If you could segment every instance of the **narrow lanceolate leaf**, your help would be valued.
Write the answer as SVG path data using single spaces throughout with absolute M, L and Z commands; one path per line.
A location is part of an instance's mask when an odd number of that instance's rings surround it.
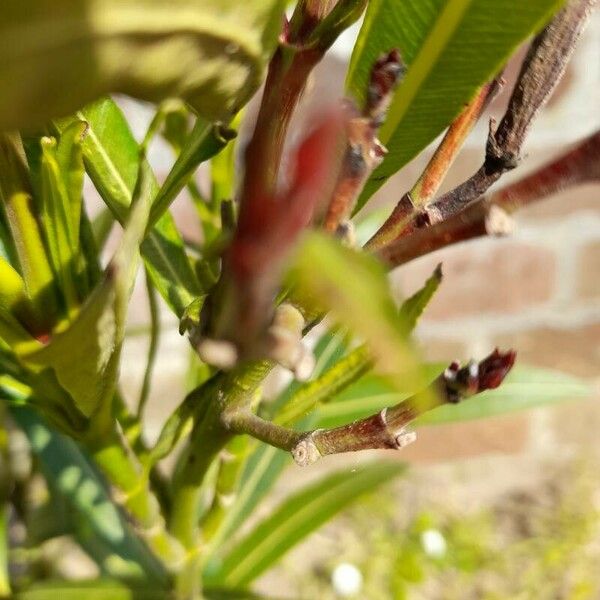
M 81 139 L 85 129 L 85 122 L 73 122 L 63 133 L 58 144 L 54 138 L 45 137 L 41 139 L 41 186 L 40 210 L 50 258 L 60 286 L 68 311 L 72 312 L 78 305 L 80 295 L 77 286 L 78 271 L 80 267 L 79 260 L 79 236 L 84 168 L 81 156 Z
M 145 100 L 156 101 L 173 97 L 182 97 L 203 116 L 210 119 L 224 119 L 243 105 L 260 85 L 264 64 L 275 43 L 285 2 L 281 0 L 202 0 L 80 0 L 75 4 L 69 0 L 31 0 L 24 4 L 18 0 L 3 0 L 0 33 L 0 131 L 42 124 L 53 118 L 64 116 L 91 101 L 110 92 L 122 92 Z
M 409 379 L 424 384 L 419 363 L 413 350 L 407 340 L 407 328 L 403 323 L 391 295 L 386 274 L 381 264 L 371 257 L 346 248 L 334 240 L 317 234 L 311 234 L 305 238 L 294 261 L 293 275 L 297 284 L 298 295 L 305 298 L 303 304 L 316 306 L 317 310 L 330 309 L 335 317 L 363 337 L 368 346 L 378 370 L 399 382 Z
M 485 418 L 509 412 L 547 406 L 566 401 L 588 399 L 592 398 L 592 390 L 589 384 L 579 379 L 561 372 L 526 366 L 517 365 L 511 372 L 501 386 L 496 389 L 483 392 L 472 399 L 458 404 L 441 406 L 420 417 L 415 424 L 436 424 Z
M 518 44 L 547 21 L 565 0 L 417 0 L 371 0 L 352 58 L 347 80 L 348 90 L 359 99 L 365 98 L 369 73 L 372 65 L 381 53 L 398 48 L 409 69 L 392 102 L 386 121 L 380 131 L 380 139 L 390 152 L 375 171 L 360 198 L 358 209 L 393 174 L 409 161 L 441 132 L 471 99 L 478 88 L 497 73 Z
M 442 270 L 440 263 L 434 271 L 432 275 L 428 278 L 423 287 L 402 303 L 400 311 L 402 321 L 410 332 L 415 328 L 417 321 L 429 303 L 439 287 L 442 281 Z
M 139 179 L 135 193 L 136 198 L 129 222 L 119 248 L 108 266 L 103 280 L 90 296 L 73 322 L 65 330 L 54 335 L 50 342 L 42 348 L 22 356 L 23 361 L 39 369 L 52 368 L 60 385 L 69 393 L 80 412 L 90 418 L 99 408 L 111 399 L 115 388 L 120 350 L 123 338 L 127 307 L 138 265 L 139 245 L 145 233 L 152 195 L 151 170 L 145 161 L 141 165 Z
M 206 573 L 207 582 L 222 583 L 235 586 L 246 586 L 274 564 L 289 550 L 361 495 L 375 489 L 403 472 L 406 468 L 398 463 L 384 462 L 377 464 L 372 464 L 355 471 L 345 470 L 327 476 L 289 497 L 266 519 L 261 522 L 241 540 L 235 542 L 233 549 L 223 558 L 219 565 L 214 564 L 215 571 Z
M 365 375 L 373 366 L 373 355 L 367 345 L 361 345 L 350 352 L 318 377 L 300 387 L 286 403 L 282 411 L 277 413 L 276 422 L 283 425 L 289 425 L 295 422 L 301 417 L 307 415 L 321 404 L 331 401 L 334 397 Z M 405 328 L 406 335 L 410 334 L 416 325 L 418 319 L 440 285 L 442 277 L 440 264 L 420 290 L 403 302 L 399 312 L 400 326 Z
M 278 424 L 289 426 L 310 413 L 320 404 L 327 401 L 341 391 L 359 379 L 373 367 L 373 357 L 367 345 L 362 345 L 352 351 L 338 362 L 330 369 L 318 378 L 301 387 L 275 419 Z
M 0 338 L 11 346 L 32 341 L 26 330 L 26 324 L 32 320 L 32 309 L 28 298 L 26 294 L 24 281 L 19 274 L 6 259 L 0 256 Z
M 21 274 L 25 283 L 26 291 L 33 303 L 36 313 L 36 322 L 35 333 L 46 333 L 53 323 L 56 311 L 56 295 L 52 270 L 47 257 L 41 230 L 36 213 L 24 150 L 20 136 L 14 133 L 0 133 L 0 200 L 14 244 Z
M 139 163 L 138 146 L 121 111 L 111 99 L 104 99 L 87 107 L 80 112 L 78 118 L 85 120 L 89 126 L 83 144 L 83 152 L 86 169 L 98 191 L 117 219 L 123 224 L 126 220 L 136 180 Z M 173 311 L 180 317 L 186 307 L 200 292 L 193 270 L 185 251 L 182 239 L 170 214 L 166 211 L 145 238 L 141 248 L 148 271 L 156 288 Z M 154 177 L 150 175 L 151 197 L 155 197 L 159 189 Z M 72 120 L 57 122 L 57 128 L 62 131 Z
M 19 592 L 14 596 L 15 600 L 53 600 L 57 598 L 64 600 L 79 600 L 84 597 L 88 600 L 164 600 L 169 597 L 169 593 L 163 590 L 152 589 L 144 586 L 138 587 L 124 583 L 116 579 L 109 579 L 101 578 L 88 581 L 58 580 L 53 580 L 37 583 L 24 590 Z
M 150 218 L 150 226 L 154 224 L 162 215 L 178 194 L 185 186 L 200 163 L 205 161 L 219 153 L 236 134 L 231 130 L 220 124 L 215 124 L 198 119 L 183 146 L 179 155 L 154 201 Z
M 428 412 L 414 421 L 414 426 L 439 424 L 485 418 L 520 410 L 552 405 L 562 402 L 591 398 L 591 388 L 586 382 L 559 372 L 526 366 L 516 365 L 499 388 L 483 392 L 472 398 L 454 405 L 443 405 Z M 335 427 L 365 417 L 386 407 L 400 402 L 413 394 L 416 390 L 409 387 L 402 391 L 394 387 L 385 379 L 374 374 L 369 374 L 347 388 L 317 411 L 316 426 L 326 428 Z M 427 379 L 432 382 L 444 369 L 446 365 L 434 363 L 426 366 Z
M 395 405 L 419 391 L 409 381 L 404 389 L 390 384 L 389 380 L 373 373 L 369 373 L 342 390 L 335 396 L 330 398 L 317 409 L 314 416 L 315 427 L 324 428 L 330 428 L 342 426 L 376 413 L 386 407 Z M 424 366 L 425 377 L 429 384 L 443 371 L 445 366 L 434 364 Z
M 111 501 L 109 493 L 101 479 L 86 457 L 75 443 L 65 436 L 58 434 L 43 421 L 33 409 L 22 407 L 11 407 L 11 414 L 18 425 L 25 433 L 36 457 L 42 473 L 55 493 L 65 500 L 68 510 L 67 516 L 76 539 L 98 564 L 102 572 L 115 576 L 144 580 L 150 579 L 156 584 L 165 584 L 168 579 L 164 570 L 146 547 L 132 531 L 127 521 Z

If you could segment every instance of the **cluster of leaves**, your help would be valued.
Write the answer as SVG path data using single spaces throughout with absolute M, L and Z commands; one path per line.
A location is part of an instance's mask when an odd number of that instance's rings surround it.
M 154 448 L 144 443 L 142 418 L 160 330 L 158 296 L 180 321 L 197 351 L 206 340 L 201 327 L 229 309 L 232 295 L 225 268 L 247 222 L 242 201 L 239 223 L 232 197 L 240 182 L 235 169 L 235 116 L 260 84 L 266 60 L 275 52 L 271 65 L 312 66 L 340 32 L 360 16 L 367 2 L 341 1 L 336 4 L 302 0 L 278 41 L 283 0 L 179 2 L 87 0 L 80 3 L 6 0 L 0 21 L 0 131 L 0 394 L 4 426 L 24 431 L 48 490 L 29 507 L 21 502 L 31 491 L 33 474 L 17 467 L 3 444 L 2 501 L 27 530 L 25 544 L 33 547 L 61 535 L 72 536 L 107 579 L 93 584 L 102 598 L 132 598 L 140 588 L 148 599 L 176 592 L 187 598 L 202 593 L 212 597 L 253 597 L 244 591 L 289 549 L 363 493 L 404 472 L 399 462 L 376 462 L 355 472 L 337 471 L 284 499 L 269 517 L 248 530 L 240 529 L 271 489 L 286 464 L 285 454 L 223 425 L 223 406 L 248 405 L 279 426 L 307 429 L 342 425 L 404 399 L 427 386 L 442 369 L 437 365 L 422 367 L 408 337 L 441 280 L 439 271 L 397 311 L 384 270 L 374 258 L 344 247 L 331 237 L 309 235 L 298 245 L 286 283 L 330 311 L 341 324 L 319 338 L 311 382 L 293 381 L 271 404 L 255 405 L 262 381 L 274 364 L 259 353 L 230 370 L 203 363 L 194 371 L 191 392 L 168 420 Z M 502 11 L 490 0 L 371 1 L 350 65 L 347 88 L 360 101 L 364 96 L 371 67 L 378 55 L 398 46 L 408 66 L 407 76 L 392 101 L 380 135 L 391 151 L 365 188 L 360 205 L 390 176 L 435 138 L 528 34 L 540 27 L 561 4 L 555 0 L 503 1 Z M 516 370 L 505 389 L 480 395 L 479 402 L 431 412 L 429 422 L 477 417 L 585 393 L 584 387 L 560 374 Z M 152 321 L 148 363 L 137 411 L 129 408 L 119 390 L 119 362 L 129 298 L 140 264 L 145 271 Z M 90 593 L 84 584 L 36 582 L 35 556 L 12 575 L 21 599 Z M 103 93 L 123 92 L 145 100 L 161 101 L 144 141 L 136 141 L 118 105 Z M 185 187 L 192 198 L 204 236 L 200 247 L 184 240 L 167 209 Z M 161 185 L 144 156 L 153 136 L 161 134 L 174 150 L 175 162 Z M 107 207 L 93 221 L 89 218 L 82 190 L 86 174 Z M 124 227 L 121 242 L 105 267 L 101 262 L 108 234 L 115 222 Z M 192 177 L 201 163 L 211 160 L 210 197 L 203 197 Z M 9 561 L 0 551 L 0 593 L 10 594 Z M 315 17 L 303 46 L 290 44 L 285 35 L 305 35 L 300 17 Z M 157 465 L 184 441 L 170 478 Z M 301 167 L 291 189 L 304 199 L 318 179 L 303 188 Z M 314 139 L 299 155 L 299 163 L 313 167 Z M 353 348 L 353 334 L 361 337 L 367 345 Z M 11 530 L 3 511 L 4 538 Z M 268 207 L 279 195 L 262 198 Z

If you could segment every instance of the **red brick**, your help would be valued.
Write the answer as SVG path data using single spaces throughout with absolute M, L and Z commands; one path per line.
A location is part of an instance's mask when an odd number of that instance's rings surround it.
M 577 295 L 585 300 L 600 299 L 600 241 L 588 244 L 579 250 L 578 263 L 578 272 Z
M 518 362 L 544 367 L 557 369 L 578 376 L 600 378 L 600 322 L 592 324 L 571 329 L 543 328 L 498 336 L 495 342 L 502 347 L 511 347 L 517 350 Z
M 392 276 L 401 293 L 405 295 L 413 293 L 431 273 L 438 262 L 443 262 L 444 281 L 425 312 L 424 320 L 436 320 L 483 314 L 513 314 L 544 303 L 553 295 L 555 283 L 555 258 L 549 250 L 510 240 L 472 242 L 440 251 L 398 269 Z
M 526 448 L 529 437 L 529 422 L 527 413 L 514 413 L 516 414 L 498 416 L 489 419 L 420 428 L 417 434 L 417 441 L 402 450 L 402 459 L 412 462 L 420 463 L 443 462 L 488 454 L 513 454 L 522 452 Z M 474 397 L 471 401 L 477 401 Z

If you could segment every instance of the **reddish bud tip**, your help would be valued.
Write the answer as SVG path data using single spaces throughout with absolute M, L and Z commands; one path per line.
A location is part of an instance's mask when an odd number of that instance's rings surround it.
M 392 51 L 379 57 L 373 66 L 371 73 L 367 95 L 367 104 L 366 109 L 369 114 L 373 114 L 381 112 L 388 105 L 391 92 L 405 73 L 405 66 L 397 49 L 393 49 Z
M 513 366 L 516 358 L 516 352 L 512 350 L 504 353 L 500 351 L 496 348 L 492 354 L 479 363 L 479 380 L 478 387 L 479 391 L 497 388 L 503 381 Z

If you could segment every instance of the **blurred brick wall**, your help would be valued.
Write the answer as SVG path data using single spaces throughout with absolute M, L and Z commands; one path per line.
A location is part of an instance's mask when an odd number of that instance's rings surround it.
M 522 363 L 560 369 L 589 379 L 600 387 L 600 186 L 589 185 L 562 193 L 519 213 L 514 236 L 500 240 L 484 239 L 456 246 L 422 258 L 392 273 L 392 285 L 404 295 L 418 288 L 439 261 L 443 262 L 445 281 L 422 319 L 417 333 L 426 357 L 437 360 L 466 359 L 485 355 L 496 345 L 515 348 Z M 556 443 L 570 444 L 593 439 L 600 426 L 600 403 L 591 401 L 558 409 L 541 410 L 495 418 L 490 421 L 422 430 L 420 442 L 407 449 L 403 456 L 416 460 L 435 461 L 486 453 L 509 453 L 554 448 Z M 600 16 L 598 11 L 580 44 L 566 76 L 545 111 L 536 122 L 525 148 L 525 159 L 521 167 L 501 180 L 500 185 L 524 174 L 564 150 L 570 143 L 600 128 Z M 165 313 L 168 326 L 163 338 L 150 406 L 153 425 L 149 434 L 154 436 L 169 410 L 183 397 L 182 377 L 186 367 L 186 343 L 178 335 L 172 318 Z M 312 116 L 325 103 L 334 102 L 342 93 L 350 33 L 319 68 L 294 122 L 292 142 L 309 126 Z M 477 169 L 482 162 L 487 131 L 486 119 L 482 119 L 445 182 L 444 190 L 461 182 Z M 431 148 L 393 178 L 372 201 L 372 207 L 391 206 L 412 185 L 431 154 Z M 125 350 L 124 384 L 133 396 L 143 374 L 146 339 L 142 337 L 130 340 Z M 125 100 L 127 113 L 141 137 L 151 113 Z M 175 218 L 192 235 L 194 218 L 185 199 L 174 203 Z M 160 175 L 165 176 L 171 159 L 164 146 L 153 147 L 152 161 Z M 142 323 L 146 319 L 143 288 L 136 291 L 131 324 Z M 491 110 L 499 117 L 510 90 L 510 84 Z M 509 80 L 519 67 L 517 61 L 509 68 Z

